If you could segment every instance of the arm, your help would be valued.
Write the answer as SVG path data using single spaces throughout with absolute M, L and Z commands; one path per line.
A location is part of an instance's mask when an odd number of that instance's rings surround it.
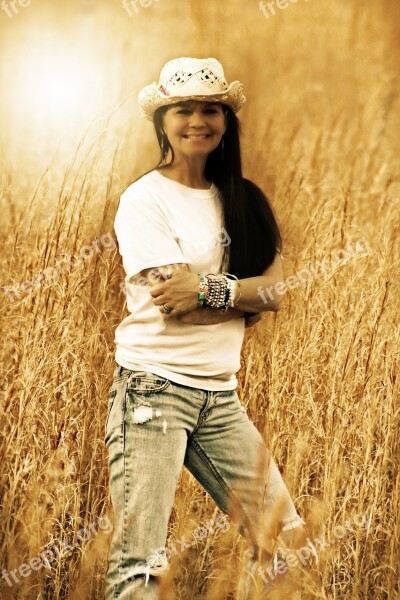
M 229 308 L 226 312 L 217 309 L 209 310 L 203 307 L 197 307 L 197 296 L 196 299 L 196 306 L 189 310 L 175 316 L 181 323 L 206 325 L 225 322 L 235 318 L 245 317 L 245 311 L 235 308 Z M 173 273 L 182 270 L 189 272 L 188 264 L 184 263 L 174 263 L 174 264 L 148 268 L 141 271 L 140 274 L 142 278 L 146 278 L 150 286 L 154 286 L 171 278 Z M 155 304 L 160 306 L 160 304 L 155 298 Z M 196 295 L 198 285 L 196 276 Z M 167 319 L 170 315 L 162 313 Z M 158 272 L 158 276 L 153 274 L 154 271 Z M 248 326 L 251 326 L 251 322 Z
M 203 307 L 199 307 L 187 313 L 177 316 L 178 320 L 183 323 L 194 324 L 214 324 L 228 321 L 234 319 L 244 317 L 245 315 L 244 311 L 234 308 L 230 308 L 225 312 L 219 309 L 209 310 Z
M 150 292 L 154 303 L 162 312 L 162 305 L 165 304 L 174 310 L 169 313 L 163 313 L 164 318 L 174 318 L 197 310 L 196 314 L 191 316 L 190 322 L 197 322 L 200 318 L 200 324 L 221 322 L 234 318 L 238 318 L 237 310 L 247 313 L 257 314 L 268 310 L 273 311 L 279 310 L 282 297 L 278 292 L 279 286 L 282 286 L 282 271 L 280 254 L 277 254 L 272 264 L 261 276 L 240 280 L 241 288 L 241 294 L 237 307 L 226 311 L 209 310 L 197 307 L 198 289 L 198 278 L 197 274 L 190 272 L 187 265 L 183 263 L 168 265 L 157 268 L 142 269 L 141 274 L 147 278 L 152 288 Z M 216 319 L 215 312 L 220 313 L 221 319 Z M 201 311 L 213 314 L 209 317 Z M 189 323 L 189 316 L 184 320 Z M 268 293 L 268 300 L 264 293 Z M 251 320 L 246 324 L 252 324 Z
M 281 306 L 283 296 L 285 292 L 285 285 L 283 281 L 282 260 L 279 253 L 277 253 L 272 264 L 265 270 L 261 276 L 243 279 L 240 280 L 241 295 L 238 304 L 238 308 L 246 312 L 255 313 L 260 313 L 266 311 L 278 311 Z
M 280 309 L 284 293 L 286 292 L 286 288 L 283 278 L 282 261 L 280 253 L 276 253 L 273 263 L 263 272 L 261 276 L 242 279 L 240 281 L 240 289 L 241 293 L 236 309 L 228 309 L 228 313 L 232 310 L 239 310 L 243 311 L 243 315 L 246 313 L 252 313 L 255 315 L 267 311 L 271 311 L 276 312 Z M 214 309 L 213 311 L 206 312 L 220 312 Z M 237 296 L 240 294 L 237 290 Z M 206 287 L 206 295 L 207 293 L 207 285 Z
M 133 183 L 122 195 L 115 218 L 114 227 L 118 242 L 119 252 L 122 258 L 127 282 L 142 285 L 150 284 L 150 293 L 154 303 L 159 309 L 165 319 L 178 317 L 180 315 L 191 312 L 198 308 L 198 295 L 199 287 L 197 274 L 190 272 L 188 267 L 185 263 L 185 257 L 173 236 L 164 215 L 152 196 L 145 193 L 137 184 Z M 239 316 L 238 310 L 229 309 L 226 313 L 205 310 L 200 314 L 202 321 L 206 318 L 215 324 L 216 314 L 220 317 L 219 323 Z M 160 268 L 161 276 L 165 270 L 164 277 L 152 278 L 150 274 L 155 267 L 147 267 L 155 264 L 167 265 Z M 162 309 L 163 303 L 174 309 L 169 313 L 164 313 Z M 257 308 L 249 311 L 239 305 L 239 311 L 257 313 Z M 131 235 L 133 223 L 135 227 L 135 235 Z M 246 300 L 247 291 L 243 296 Z M 194 314 L 199 316 L 199 311 Z
M 245 328 L 251 327 L 263 318 L 260 313 L 247 313 L 241 310 L 234 308 L 228 308 L 227 312 L 219 309 L 208 310 L 203 307 L 200 307 L 177 317 L 178 320 L 184 323 L 193 324 L 212 324 L 224 322 L 237 318 L 244 317 L 245 323 Z

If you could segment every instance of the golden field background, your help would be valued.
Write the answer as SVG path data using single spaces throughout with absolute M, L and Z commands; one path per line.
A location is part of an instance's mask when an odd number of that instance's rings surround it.
M 305 599 L 376 600 L 400 598 L 399 366 L 400 183 L 399 178 L 399 83 L 398 4 L 393 0 L 300 0 L 266 19 L 256 1 L 160 0 L 130 17 L 118 2 L 82 0 L 66 3 L 35 0 L 12 17 L 0 10 L 1 286 L 2 376 L 0 426 L 0 569 L 12 570 L 67 538 L 74 549 L 10 587 L 0 577 L 0 597 L 6 599 L 102 599 L 110 534 L 99 532 L 82 545 L 77 544 L 76 532 L 111 514 L 108 492 L 107 452 L 103 442 L 107 397 L 114 365 L 114 329 L 126 313 L 120 285 L 124 278 L 119 253 L 109 242 L 119 196 L 131 181 L 153 166 L 158 156 L 152 125 L 139 119 L 136 91 L 157 78 L 162 65 L 174 56 L 214 56 L 222 61 L 228 81 L 242 80 L 248 101 L 242 111 L 244 174 L 262 186 L 274 206 L 282 231 L 285 278 L 325 260 L 326 270 L 287 294 L 282 309 L 246 331 L 237 393 L 272 451 L 300 511 L 309 524 L 311 537 L 330 540 L 316 572 L 305 580 Z M 163 584 L 163 598 L 233 600 L 245 543 L 232 525 L 227 532 L 217 531 L 172 558 L 172 573 Z M 192 532 L 216 514 L 216 505 L 184 468 L 169 526 L 170 540 L 193 539 Z M 362 238 L 370 250 L 338 266 L 334 252 L 352 247 Z M 45 269 L 54 275 L 43 284 L 19 287 Z M 86 257 L 82 248 L 97 240 L 99 250 Z M 369 518 L 366 532 L 356 525 L 357 514 Z

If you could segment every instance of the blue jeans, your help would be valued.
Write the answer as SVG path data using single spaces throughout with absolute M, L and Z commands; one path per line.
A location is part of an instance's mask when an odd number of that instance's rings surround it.
M 108 560 L 105 599 L 155 600 L 159 598 L 157 576 L 169 568 L 166 547 L 168 523 L 173 506 L 177 483 L 183 464 L 189 470 L 213 499 L 219 508 L 232 519 L 240 534 L 249 541 L 249 545 L 255 552 L 262 544 L 262 528 L 269 516 L 279 511 L 278 531 L 300 526 L 304 522 L 298 514 L 289 493 L 260 433 L 248 417 L 235 391 L 208 391 L 175 383 L 161 376 L 145 371 L 133 371 L 119 365 L 115 368 L 109 395 L 105 439 L 109 457 L 110 494 L 114 513 L 114 528 Z

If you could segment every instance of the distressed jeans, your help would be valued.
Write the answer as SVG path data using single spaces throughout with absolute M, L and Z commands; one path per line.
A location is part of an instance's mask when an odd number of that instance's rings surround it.
M 114 527 L 108 559 L 105 600 L 155 600 L 159 598 L 157 577 L 169 568 L 166 547 L 168 524 L 172 509 L 179 476 L 183 465 L 188 469 L 213 499 L 218 507 L 232 519 L 239 533 L 248 540 L 252 555 L 263 544 L 262 525 L 279 508 L 279 531 L 293 528 L 305 523 L 297 512 L 284 482 L 258 430 L 249 418 L 235 391 L 208 391 L 175 383 L 161 376 L 145 371 L 133 371 L 119 365 L 115 368 L 108 399 L 108 410 L 105 428 L 105 441 L 108 451 L 110 493 L 114 516 Z M 251 600 L 251 592 L 243 593 L 242 597 Z

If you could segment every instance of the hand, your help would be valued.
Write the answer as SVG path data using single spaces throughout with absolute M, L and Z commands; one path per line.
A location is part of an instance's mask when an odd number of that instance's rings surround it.
M 251 327 L 257 323 L 258 321 L 262 320 L 262 313 L 254 313 L 250 315 L 247 314 L 245 317 L 245 328 L 247 328 Z
M 198 275 L 184 269 L 178 269 L 168 274 L 168 279 L 164 280 L 157 275 L 157 271 L 153 270 L 149 275 L 148 279 L 151 287 L 150 294 L 153 299 L 153 303 L 157 306 L 165 318 L 172 318 L 190 311 L 194 310 L 198 304 L 199 282 Z M 170 313 L 166 313 L 162 310 L 164 304 L 173 309 Z

